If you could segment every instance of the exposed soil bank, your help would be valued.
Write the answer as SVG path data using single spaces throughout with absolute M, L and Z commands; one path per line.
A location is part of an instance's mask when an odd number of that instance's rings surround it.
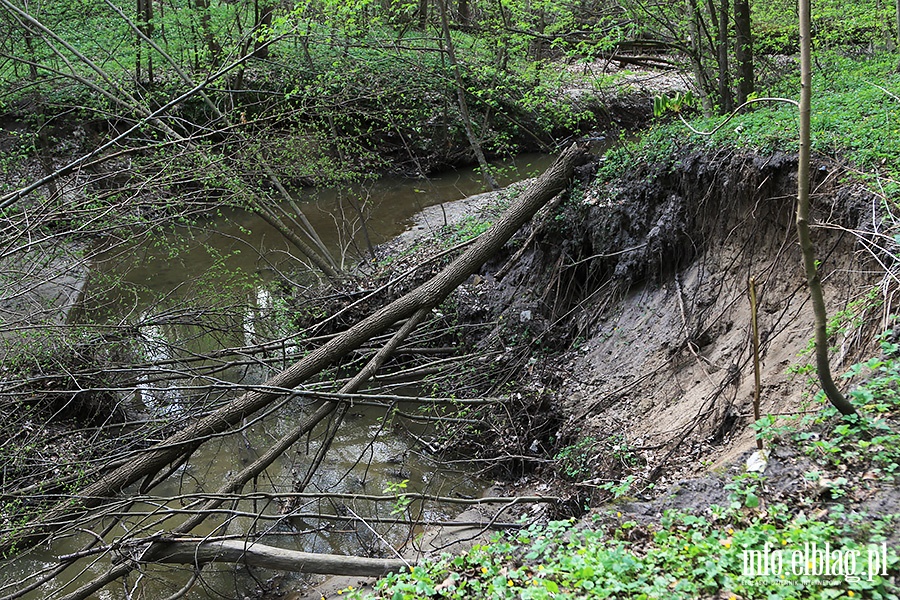
M 515 478 L 505 486 L 507 495 L 522 494 L 524 490 L 569 497 L 572 501 L 559 509 L 580 513 L 586 505 L 600 506 L 613 496 L 604 484 L 635 478 L 618 510 L 644 523 L 657 519 L 666 507 L 705 513 L 711 503 L 728 504 L 727 473 L 741 473 L 744 460 L 755 447 L 748 277 L 754 276 L 760 300 L 762 414 L 791 414 L 809 410 L 816 383 L 788 369 L 807 364 L 813 324 L 794 224 L 796 158 L 781 154 L 766 157 L 726 150 L 708 154 L 689 148 L 666 164 L 636 166 L 626 178 L 610 182 L 597 179 L 588 164 L 558 212 L 546 218 L 518 264 L 500 280 L 496 275 L 532 232 L 522 231 L 519 242 L 459 289 L 453 298 L 462 322 L 488 324 L 488 331 L 466 341 L 515 369 L 524 381 L 518 392 L 521 405 L 492 414 L 488 431 L 454 437 L 453 447 L 479 457 L 496 456 L 499 473 Z M 814 231 L 831 316 L 842 311 L 841 330 L 833 336 L 835 373 L 873 353 L 873 338 L 887 326 L 878 300 L 891 292 L 884 271 L 863 243 L 877 222 L 873 197 L 861 186 L 841 182 L 839 165 L 821 164 L 816 172 Z M 819 497 L 823 491 L 803 476 L 813 467 L 792 448 L 778 448 L 769 459 L 769 500 L 791 502 L 802 496 Z M 421 246 L 428 223 L 490 217 L 497 196 L 483 194 L 421 216 L 420 229 L 398 239 L 392 250 Z M 878 514 L 897 511 L 897 486 L 870 482 L 858 487 L 853 501 Z M 561 516 L 539 509 L 529 514 L 535 518 Z
M 698 472 L 711 463 L 721 464 L 753 445 L 752 412 L 753 386 L 747 280 L 754 277 L 759 294 L 763 415 L 804 410 L 804 393 L 810 390 L 805 377 L 788 375 L 789 366 L 808 362 L 802 355 L 812 340 L 812 317 L 794 225 L 796 159 L 783 155 L 761 157 L 721 151 L 713 155 L 686 153 L 673 164 L 639 168 L 632 179 L 615 185 L 594 180 L 585 193 L 590 234 L 582 255 L 612 255 L 627 249 L 637 249 L 581 264 L 568 277 L 585 280 L 585 293 L 608 284 L 609 292 L 598 302 L 586 302 L 588 311 L 575 322 L 586 341 L 568 364 L 571 376 L 562 389 L 568 428 L 601 438 L 617 432 L 645 466 L 642 474 L 653 481 L 682 470 Z M 831 338 L 836 348 L 833 367 L 838 374 L 868 350 L 873 337 L 885 327 L 880 314 L 865 314 L 872 306 L 851 307 L 885 281 L 883 272 L 855 237 L 872 231 L 874 199 L 860 187 L 839 185 L 838 165 L 822 165 L 813 184 L 816 191 L 815 238 L 830 315 L 849 310 L 861 324 Z
M 507 495 L 538 492 L 571 498 L 555 512 L 529 511 L 532 518 L 559 517 L 559 510 L 579 513 L 587 506 L 600 507 L 613 496 L 605 484 L 635 477 L 617 510 L 642 523 L 654 522 L 667 507 L 704 513 L 711 504 L 728 505 L 727 473 L 738 474 L 755 445 L 748 277 L 754 277 L 759 294 L 763 414 L 791 414 L 810 410 L 810 397 L 818 388 L 806 375 L 789 373 L 808 364 L 813 319 L 794 227 L 797 159 L 781 153 L 766 157 L 724 150 L 708 154 L 689 148 L 666 164 L 637 166 L 628 177 L 608 183 L 597 178 L 588 164 L 556 213 L 535 219 L 539 231 L 523 231 L 506 252 L 457 291 L 454 301 L 463 322 L 495 325 L 467 342 L 515 368 L 525 383 L 519 389 L 521 406 L 490 415 L 490 430 L 451 438 L 474 458 L 496 457 L 497 473 L 514 479 L 505 485 Z M 873 338 L 886 328 L 886 315 L 878 302 L 893 289 L 882 267 L 889 259 L 865 250 L 878 218 L 872 196 L 860 185 L 841 183 L 839 166 L 822 164 L 815 173 L 814 232 L 831 316 L 842 312 L 840 331 L 833 336 L 835 373 L 874 353 Z M 491 219 L 498 210 L 496 194 L 486 194 L 431 210 L 419 218 L 419 227 L 388 246 L 394 253 L 427 247 L 428 233 L 468 218 Z M 771 502 L 822 497 L 822 487 L 804 477 L 814 466 L 794 449 L 782 446 L 771 453 L 767 475 Z M 899 510 L 897 486 L 867 481 L 855 487 L 853 500 L 863 509 L 882 514 Z M 519 263 L 500 280 L 496 275 L 524 242 L 529 244 Z M 535 414 L 553 415 L 539 423 Z
M 500 282 L 492 275 L 508 257 L 501 257 L 477 280 L 458 291 L 461 313 L 496 323 L 493 334 L 474 342 L 486 352 L 530 345 L 530 359 L 517 355 L 530 387 L 551 395 L 562 420 L 558 430 L 507 440 L 504 452 L 534 457 L 540 480 L 546 483 L 550 471 L 541 468 L 542 460 L 563 453 L 556 472 L 580 483 L 571 492 L 581 507 L 586 499 L 609 497 L 596 487 L 632 474 L 638 478 L 633 493 L 649 483 L 660 484 L 726 464 L 754 446 L 752 406 L 753 387 L 747 278 L 754 277 L 759 295 L 763 415 L 806 411 L 815 388 L 805 375 L 791 375 L 788 368 L 807 364 L 813 324 L 794 226 L 796 159 L 782 154 L 765 157 L 725 150 L 710 154 L 687 149 L 668 164 L 636 165 L 627 178 L 607 183 L 591 176 L 589 165 L 558 218 L 537 235 L 534 249 Z M 839 374 L 872 349 L 873 338 L 887 327 L 880 300 L 889 296 L 891 283 L 874 257 L 861 242 L 878 221 L 872 196 L 859 185 L 840 184 L 840 166 L 822 164 L 816 172 L 814 230 L 830 315 L 840 315 L 840 329 L 834 336 L 833 369 Z

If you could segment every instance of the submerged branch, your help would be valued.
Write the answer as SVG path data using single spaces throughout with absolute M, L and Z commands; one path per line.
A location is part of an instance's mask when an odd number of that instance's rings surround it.
M 207 541 L 201 539 L 175 539 L 168 541 L 151 543 L 153 562 L 201 565 L 214 562 L 237 563 L 244 565 L 284 571 L 308 573 L 357 576 L 380 576 L 407 568 L 409 562 L 397 559 L 386 559 L 328 554 L 308 553 L 265 545 L 256 542 L 233 540 Z

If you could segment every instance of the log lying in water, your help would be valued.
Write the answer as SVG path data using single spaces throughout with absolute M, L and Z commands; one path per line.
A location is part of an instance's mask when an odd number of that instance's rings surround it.
M 282 571 L 336 575 L 378 577 L 409 568 L 412 563 L 398 559 L 384 559 L 342 555 L 311 553 L 291 550 L 240 540 L 223 540 L 207 541 L 195 538 L 188 538 L 153 543 L 151 553 L 153 562 L 201 565 L 213 562 L 234 563 Z

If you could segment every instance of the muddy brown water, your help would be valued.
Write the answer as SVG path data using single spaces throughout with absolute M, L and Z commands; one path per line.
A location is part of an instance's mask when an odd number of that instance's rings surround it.
M 85 292 L 85 302 L 74 317 L 109 323 L 139 323 L 148 360 L 176 360 L 191 354 L 253 343 L 255 337 L 276 334 L 253 312 L 271 308 L 273 299 L 268 282 L 283 273 L 302 286 L 304 277 L 282 236 L 253 215 L 237 211 L 223 211 L 199 226 L 118 246 L 95 265 Z M 391 486 L 406 482 L 405 491 L 464 497 L 477 497 L 488 484 L 469 473 L 440 467 L 415 443 L 415 437 L 434 434 L 424 426 L 399 429 L 384 419 L 384 410 L 359 406 L 352 408 L 310 490 L 379 494 Z M 351 198 L 363 209 L 370 243 L 380 244 L 405 231 L 421 209 L 484 191 L 478 171 L 463 170 L 420 181 L 386 178 L 347 190 L 303 191 L 297 199 L 327 246 L 349 263 L 365 253 L 366 239 L 358 224 L 338 225 L 358 215 Z M 231 504 L 227 533 L 264 532 L 263 543 L 304 551 L 356 554 L 369 549 L 388 557 L 411 534 L 406 528 L 346 521 L 291 520 L 280 515 L 282 507 L 265 493 L 289 490 L 296 476 L 303 473 L 317 447 L 314 434 L 311 445 L 302 440 L 254 482 L 257 498 Z M 184 506 L 194 494 L 215 490 L 227 476 L 249 464 L 277 438 L 294 428 L 316 405 L 297 400 L 268 416 L 250 424 L 240 433 L 207 441 L 182 468 L 129 511 L 133 514 L 107 535 L 109 541 L 151 524 L 163 512 Z M 138 573 L 91 596 L 102 599 L 163 598 L 174 593 L 192 577 L 189 567 L 147 565 Z M 86 534 L 64 538 L 0 566 L 0 598 L 24 586 L 37 574 L 55 568 L 57 557 L 81 550 L 89 539 Z M 251 594 L 274 573 L 225 565 L 206 567 L 186 598 L 242 598 Z M 169 410 L 174 421 L 191 417 L 190 388 L 205 382 L 180 381 L 180 387 L 142 382 L 133 395 L 156 416 Z M 109 569 L 109 559 L 88 557 L 24 598 L 48 598 L 86 583 Z M 387 517 L 400 507 L 336 499 L 330 502 L 309 502 L 308 512 Z M 527 154 L 503 166 L 503 184 L 541 173 L 553 157 Z M 221 382 L 258 383 L 272 374 L 270 369 L 250 363 L 215 374 Z M 208 308 L 195 305 L 191 299 L 209 291 L 223 292 L 222 317 L 214 328 L 196 326 L 197 321 L 209 320 Z M 452 518 L 447 508 L 414 503 L 394 516 L 414 516 L 437 520 Z M 212 516 L 195 534 L 220 534 L 225 515 Z M 234 298 L 243 295 L 245 305 L 238 311 L 224 309 Z M 177 516 L 149 530 L 170 529 L 180 521 Z

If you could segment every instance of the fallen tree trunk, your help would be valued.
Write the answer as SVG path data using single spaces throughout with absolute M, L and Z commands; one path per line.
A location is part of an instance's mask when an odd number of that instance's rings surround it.
M 202 539 L 177 539 L 170 541 L 153 541 L 153 562 L 199 565 L 215 562 L 234 563 L 282 571 L 335 575 L 377 577 L 409 568 L 410 562 L 398 559 L 386 559 L 302 552 L 239 540 L 228 540 L 206 541 Z
M 489 259 L 544 205 L 564 189 L 583 150 L 574 143 L 538 178 L 531 184 L 490 229 L 483 234 L 458 258 L 430 280 L 336 336 L 257 388 L 244 394 L 220 409 L 192 423 L 162 442 L 148 449 L 133 460 L 112 470 L 78 492 L 73 499 L 67 499 L 54 506 L 40 520 L 4 533 L 0 541 L 0 555 L 7 556 L 45 540 L 51 533 L 73 523 L 77 516 L 92 508 L 100 506 L 129 486 L 142 479 L 149 479 L 168 465 L 189 455 L 209 437 L 226 431 L 285 394 L 371 338 L 418 311 L 436 306 Z
M 185 535 L 198 526 L 226 500 L 226 495 L 239 491 L 248 482 L 259 475 L 303 435 L 311 430 L 322 420 L 332 413 L 341 403 L 333 399 L 324 403 L 309 417 L 287 434 L 283 436 L 255 461 L 226 481 L 219 491 L 218 497 L 209 498 L 192 516 L 175 528 L 173 533 Z M 410 317 L 382 348 L 373 356 L 364 368 L 341 389 L 346 392 L 354 392 L 377 371 L 392 353 L 406 338 L 409 333 L 427 316 L 429 311 L 420 310 Z M 84 600 L 115 580 L 125 576 L 137 567 L 137 563 L 127 562 L 116 565 L 104 574 L 64 597 L 62 600 Z M 156 548 L 152 545 L 143 552 L 142 560 L 152 560 L 155 555 Z

